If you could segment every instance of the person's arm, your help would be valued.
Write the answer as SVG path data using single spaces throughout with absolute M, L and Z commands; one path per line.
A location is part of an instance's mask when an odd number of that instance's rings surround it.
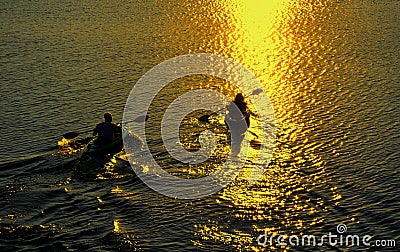
M 96 136 L 98 134 L 97 127 L 97 125 L 93 130 L 93 136 Z

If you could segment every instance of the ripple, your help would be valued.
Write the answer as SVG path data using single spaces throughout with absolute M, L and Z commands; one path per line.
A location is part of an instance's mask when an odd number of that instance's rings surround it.
M 265 229 L 275 234 L 325 234 L 335 231 L 338 223 L 345 223 L 353 234 L 367 234 L 381 238 L 398 239 L 399 146 L 399 104 L 398 1 L 277 0 L 264 2 L 248 0 L 210 1 L 101 1 L 62 2 L 61 3 L 17 1 L 10 2 L 2 6 L 0 52 L 3 129 L 0 156 L 0 236 L 1 250 L 175 250 L 195 251 L 202 250 L 263 250 L 254 241 Z M 253 149 L 244 170 L 232 184 L 220 192 L 201 200 L 182 201 L 161 196 L 144 185 L 122 158 L 114 158 L 111 163 L 90 165 L 76 160 L 76 155 L 54 153 L 53 148 L 64 133 L 70 131 L 85 131 L 101 120 L 104 111 L 110 111 L 117 121 L 121 120 L 125 100 L 136 81 L 153 66 L 174 56 L 199 52 L 207 52 L 229 57 L 239 62 L 256 74 L 268 92 L 274 107 L 277 124 L 277 142 L 271 164 L 265 167 L 265 156 L 254 162 L 259 150 Z M 227 131 L 216 118 L 207 126 L 198 124 L 198 114 L 185 119 L 181 136 L 186 148 L 194 151 L 199 147 L 198 132 L 213 127 L 219 140 L 217 151 L 209 163 L 194 167 L 175 162 L 165 150 L 159 137 L 157 118 L 162 118 L 163 108 L 153 105 L 147 126 L 152 153 L 168 172 L 181 176 L 202 176 L 216 172 L 229 150 Z M 178 95 L 196 88 L 210 88 L 233 97 L 237 90 L 228 83 L 202 76 L 190 76 L 171 83 L 156 99 L 164 105 Z M 248 172 L 255 167 L 263 167 L 266 171 L 260 180 L 250 186 L 247 181 Z M 271 246 L 264 250 L 290 250 L 297 249 Z M 340 250 L 340 247 L 323 247 L 323 250 Z

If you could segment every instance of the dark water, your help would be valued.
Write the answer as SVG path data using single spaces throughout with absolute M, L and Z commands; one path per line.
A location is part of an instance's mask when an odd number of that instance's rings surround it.
M 321 247 L 283 247 L 276 245 L 258 246 L 256 238 L 266 230 L 271 234 L 292 235 L 310 234 L 320 236 L 336 232 L 337 224 L 346 223 L 349 234 L 370 235 L 377 239 L 397 240 L 397 248 L 384 248 L 388 251 L 397 251 L 400 241 L 399 165 L 400 160 L 399 107 L 399 26 L 400 2 L 387 0 L 311 1 L 204 1 L 1 1 L 0 78 L 2 123 L 0 157 L 0 251 L 42 250 L 47 251 L 189 251 L 348 250 L 348 247 L 325 244 Z M 228 187 L 215 195 L 192 201 L 168 198 L 149 189 L 136 177 L 122 153 L 103 163 L 87 162 L 78 158 L 80 148 L 58 150 L 57 142 L 66 131 L 86 131 L 100 120 L 104 111 L 112 112 L 117 122 L 121 120 L 126 99 L 137 80 L 152 67 L 172 57 L 195 52 L 207 52 L 230 57 L 252 70 L 266 88 L 274 106 L 278 133 L 273 159 L 262 179 L 250 187 L 239 177 Z M 167 93 L 183 92 L 193 87 L 216 86 L 229 95 L 233 92 L 228 86 L 216 80 L 188 78 L 175 83 Z M 160 139 L 154 138 L 151 143 L 159 162 L 163 162 L 164 151 L 157 149 Z M 350 250 L 377 250 L 377 247 L 352 246 Z M 163 112 L 156 109 L 153 118 L 161 117 Z

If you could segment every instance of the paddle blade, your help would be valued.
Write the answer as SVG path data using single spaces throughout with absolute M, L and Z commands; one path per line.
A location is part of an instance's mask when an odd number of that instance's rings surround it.
M 209 117 L 212 115 L 204 115 L 200 117 L 199 120 L 201 122 L 208 122 L 209 121 Z
M 251 95 L 257 95 L 263 92 L 263 89 L 261 88 L 254 90 Z
M 135 119 L 134 122 L 144 122 L 148 120 L 148 116 L 146 115 L 142 115 L 144 116 L 140 116 Z
M 76 132 L 69 132 L 65 134 L 64 133 L 63 138 L 67 139 L 71 139 L 75 138 L 80 134 Z

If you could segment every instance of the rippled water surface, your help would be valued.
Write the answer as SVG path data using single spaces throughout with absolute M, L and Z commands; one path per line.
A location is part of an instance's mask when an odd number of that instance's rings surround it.
M 320 247 L 293 247 L 267 243 L 264 247 L 257 244 L 257 237 L 265 233 L 285 236 L 309 234 L 320 236 L 335 232 L 338 224 L 347 224 L 347 234 L 370 235 L 375 239 L 395 240 L 400 247 L 399 185 L 400 181 L 399 76 L 400 2 L 389 0 L 326 0 L 264 1 L 242 0 L 212 1 L 122 1 L 110 0 L 88 1 L 2 1 L 0 8 L 0 80 L 2 123 L 0 157 L 0 251 L 42 250 L 47 251 L 195 251 L 347 250 L 345 246 L 324 244 Z M 95 162 L 78 157 L 89 135 L 82 134 L 75 143 L 58 142 L 63 134 L 70 131 L 85 132 L 100 121 L 105 110 L 111 112 L 116 121 L 121 121 L 126 100 L 132 88 L 142 75 L 156 65 L 170 58 L 189 53 L 210 53 L 231 58 L 248 68 L 258 77 L 270 97 L 275 112 L 277 136 L 273 157 L 261 179 L 250 186 L 246 180 L 246 171 L 268 162 L 256 148 L 252 148 L 244 170 L 230 185 L 214 195 L 196 200 L 181 200 L 166 197 L 150 189 L 135 176 L 123 152 L 108 160 Z M 198 133 L 213 126 L 220 141 L 214 157 L 202 166 L 190 167 L 174 161 L 163 148 L 159 128 L 164 111 L 177 96 L 194 89 L 207 88 L 219 91 L 232 98 L 237 90 L 223 80 L 206 76 L 188 76 L 173 82 L 158 95 L 150 109 L 147 126 L 149 146 L 157 162 L 172 174 L 201 176 L 213 173 L 227 157 L 227 128 L 215 117 L 205 126 L 196 119 L 202 114 L 190 114 L 182 123 L 180 136 L 187 150 L 198 148 Z M 249 138 L 257 138 L 257 122 L 249 130 Z M 352 246 L 351 250 L 375 250 L 376 247 Z

